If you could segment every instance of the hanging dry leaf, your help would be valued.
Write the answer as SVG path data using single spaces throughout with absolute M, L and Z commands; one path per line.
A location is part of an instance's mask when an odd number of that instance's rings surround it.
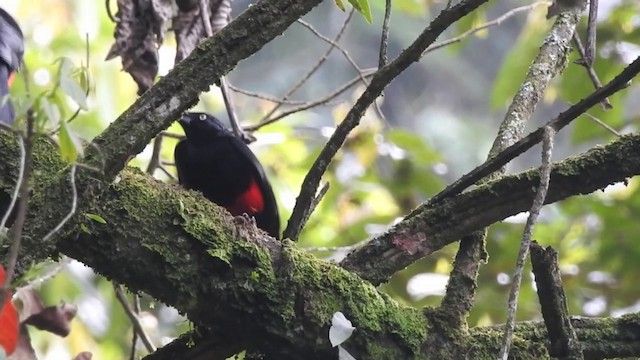
M 232 0 L 214 0 L 192 1 L 185 0 L 178 4 L 179 9 L 178 13 L 173 20 L 173 28 L 175 32 L 177 45 L 175 62 L 176 64 L 189 55 L 201 39 L 207 38 L 207 31 L 202 19 L 199 3 L 204 3 L 208 10 L 209 22 L 213 34 L 226 26 L 230 18 Z
M 172 0 L 118 0 L 118 10 L 116 14 L 117 22 L 116 28 L 114 33 L 115 41 L 106 57 L 106 61 L 121 56 L 123 69 L 129 73 L 139 86 L 138 92 L 139 96 L 151 87 L 158 72 L 158 47 L 162 44 L 166 30 L 167 23 L 172 14 Z

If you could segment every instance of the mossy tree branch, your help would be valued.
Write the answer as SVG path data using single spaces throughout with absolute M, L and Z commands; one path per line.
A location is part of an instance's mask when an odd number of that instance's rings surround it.
M 497 345 L 500 334 L 492 328 L 449 334 L 432 331 L 434 322 L 442 321 L 437 312 L 402 307 L 354 274 L 302 252 L 289 242 L 280 243 L 255 228 L 247 218 L 234 218 L 196 193 L 159 182 L 136 170 L 125 169 L 118 182 L 111 184 L 102 183 L 103 195 L 87 210 L 106 219 L 107 225 L 86 219 L 82 220 L 91 233 L 81 231 L 78 223 L 61 238 L 56 249 L 85 263 L 104 275 L 137 291 L 143 291 L 178 309 L 198 325 L 236 334 L 238 343 L 257 349 L 273 358 L 328 358 L 336 355 L 328 342 L 327 332 L 332 314 L 342 310 L 358 329 L 345 345 L 357 358 L 410 358 L 433 359 L 458 357 L 488 358 Z M 470 232 L 527 208 L 537 179 L 535 170 L 503 178 L 445 201 L 413 218 L 413 228 L 402 228 L 405 241 L 412 232 L 416 238 L 429 236 L 432 251 L 458 238 L 460 234 Z M 609 145 L 555 165 L 548 200 L 557 201 L 572 195 L 591 192 L 612 183 L 640 173 L 640 135 L 629 135 Z M 65 166 L 57 161 L 53 145 L 40 141 L 35 148 L 35 195 L 47 178 L 55 177 Z M 14 140 L 9 133 L 0 132 L 0 152 L 5 155 L 0 161 L 0 189 L 7 194 L 17 174 L 18 158 Z M 517 357 L 547 356 L 547 338 L 538 336 L 545 325 L 534 331 L 524 328 L 517 332 L 512 354 Z M 611 352 L 618 346 L 633 350 L 637 339 L 630 339 L 629 330 L 619 330 L 621 326 L 639 326 L 628 318 L 624 320 L 602 320 L 585 330 L 576 325 L 579 340 L 589 336 L 599 323 L 613 328 Z M 607 344 L 584 343 L 584 351 L 607 351 Z M 48 205 L 61 211 L 66 207 L 64 203 Z
M 404 220 L 344 260 L 341 265 L 375 284 L 383 283 L 393 273 L 457 240 L 462 236 L 528 209 L 535 194 L 535 189 L 540 180 L 538 170 L 533 169 L 528 171 L 504 177 L 481 186 L 471 191 L 451 197 L 431 206 L 424 206 L 410 218 Z M 569 158 L 561 162 L 554 164 L 546 203 L 552 203 L 574 195 L 590 193 L 616 182 L 623 182 L 629 177 L 640 174 L 640 134 L 623 136 L 604 147 L 597 147 L 579 156 Z
M 321 0 L 264 0 L 250 7 L 214 36 L 201 42 L 190 55 L 146 92 L 108 127 L 86 150 L 84 162 L 101 171 L 96 173 L 81 167 L 77 172 L 76 183 L 78 194 L 78 212 L 86 211 L 93 201 L 99 197 L 104 189 L 102 181 L 111 182 L 124 167 L 128 158 L 141 152 L 151 139 L 177 119 L 180 114 L 195 104 L 200 93 L 207 90 L 241 60 L 247 58 L 283 32 L 295 21 L 319 4 Z M 20 273 L 36 260 L 50 254 L 56 246 L 54 237 L 49 241 L 43 241 L 44 236 L 62 219 L 64 213 L 46 204 L 70 204 L 72 197 L 68 184 L 69 173 L 63 171 L 55 177 L 51 177 L 38 194 L 30 200 L 23 242 L 27 246 L 31 241 L 33 252 L 20 251 L 16 272 Z M 77 219 L 73 219 L 63 228 L 63 232 L 77 224 Z M 50 220 L 43 223 L 42 219 Z

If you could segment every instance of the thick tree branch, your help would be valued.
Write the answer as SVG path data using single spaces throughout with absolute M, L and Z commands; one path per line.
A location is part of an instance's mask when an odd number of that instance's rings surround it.
M 579 19 L 577 11 L 561 13 L 556 20 L 553 26 L 544 40 L 536 57 L 531 65 L 521 86 L 517 92 L 502 121 L 492 147 L 488 155 L 488 159 L 494 157 L 506 148 L 522 138 L 526 124 L 530 118 L 550 81 L 564 70 L 570 51 L 569 45 Z M 482 261 L 486 260 L 485 244 L 487 228 L 461 237 L 460 248 L 456 256 L 453 268 L 451 272 L 446 292 L 441 304 L 443 311 L 448 312 L 456 322 L 458 327 L 465 325 L 466 317 L 471 309 L 475 295 L 477 274 Z M 506 173 L 506 166 L 503 166 L 495 172 L 482 179 L 480 184 L 493 180 Z
M 538 296 L 550 343 L 549 351 L 552 356 L 567 360 L 582 360 L 582 350 L 575 331 L 571 323 L 558 262 L 558 253 L 551 247 L 544 248 L 534 241 L 530 244 L 532 268 L 535 275 Z
M 354 271 L 364 278 L 375 284 L 379 284 L 387 280 L 390 275 L 404 268 L 413 262 L 440 249 L 464 235 L 510 216 L 529 209 L 535 193 L 535 189 L 540 180 L 537 168 L 525 172 L 503 177 L 497 180 L 427 207 L 423 207 L 413 216 L 402 221 L 382 235 L 374 239 L 367 245 L 350 254 L 341 264 L 347 269 Z M 597 147 L 579 156 L 554 164 L 546 203 L 552 203 L 574 195 L 589 193 L 603 188 L 612 183 L 624 181 L 630 176 L 640 175 L 640 134 L 623 136 L 605 147 Z
M 102 169 L 101 174 L 80 168 L 77 175 L 78 211 L 82 212 L 101 195 L 104 188 L 102 181 L 111 182 L 123 168 L 128 158 L 142 151 L 152 138 L 172 123 L 184 111 L 195 104 L 199 94 L 229 71 L 241 60 L 250 56 L 285 30 L 291 24 L 318 4 L 320 0 L 263 0 L 250 7 L 216 35 L 200 43 L 191 54 L 143 95 L 87 147 L 85 160 L 91 167 Z M 38 244 L 31 253 L 21 252 L 17 269 L 19 273 L 36 260 L 54 253 L 56 238 L 43 242 L 44 237 L 61 219 L 67 211 L 61 212 L 49 204 L 71 203 L 72 196 L 67 180 L 68 170 L 54 178 L 50 178 L 45 191 L 41 191 L 29 204 L 24 241 Z M 76 224 L 78 219 L 73 219 L 62 230 L 62 235 Z
M 315 196 L 321 179 L 332 159 L 345 141 L 347 136 L 359 123 L 366 110 L 382 92 L 388 84 L 413 63 L 419 61 L 424 50 L 437 39 L 439 35 L 451 25 L 489 0 L 465 0 L 453 7 L 443 10 L 408 48 L 390 63 L 375 73 L 369 85 L 334 132 L 312 166 L 305 178 L 291 216 L 282 237 L 297 240 L 296 234 L 300 234 L 302 225 L 309 214 L 309 207 Z
M 433 312 L 402 307 L 353 274 L 296 249 L 291 242 L 280 243 L 269 237 L 242 216 L 234 218 L 198 194 L 156 181 L 138 170 L 128 169 L 121 172 L 119 182 L 105 186 L 99 202 L 86 210 L 104 217 L 107 225 L 82 218 L 88 233 L 75 226 L 59 242 L 58 250 L 79 260 L 115 281 L 125 284 L 134 291 L 144 291 L 184 313 L 197 325 L 238 335 L 234 338 L 241 346 L 258 349 L 271 358 L 286 359 L 324 359 L 334 357 L 335 353 L 328 343 L 327 332 L 332 314 L 342 310 L 358 329 L 344 346 L 358 358 L 407 358 L 440 359 L 446 350 L 449 356 L 483 358 L 499 335 L 494 329 L 485 330 L 484 336 L 495 340 L 488 344 L 478 341 L 484 337 L 460 333 L 453 344 L 432 330 Z M 460 233 L 467 233 L 528 207 L 533 195 L 533 185 L 539 181 L 535 170 L 502 179 L 443 202 L 438 208 L 424 215 L 434 222 L 416 229 L 427 229 L 438 246 L 456 240 Z M 583 156 L 556 165 L 553 175 L 555 187 L 550 188 L 549 201 L 555 201 L 574 194 L 593 191 L 609 183 L 640 172 L 640 135 L 623 137 L 607 147 L 595 149 Z M 7 195 L 19 171 L 19 151 L 11 134 L 0 132 L 0 188 Z M 45 188 L 41 184 L 65 167 L 59 161 L 52 145 L 42 141 L 35 144 L 34 197 Z M 526 358 L 533 348 L 536 354 L 546 354 L 547 338 L 539 338 L 525 349 L 520 341 L 515 343 L 512 354 Z M 528 333 L 517 330 L 515 336 L 537 336 L 538 332 Z M 412 224 L 426 223 L 421 216 L 415 216 Z M 58 202 L 49 206 L 62 210 L 66 205 Z M 614 324 L 616 320 L 601 320 L 605 324 Z M 577 327 L 579 339 L 586 335 Z M 620 335 L 617 341 L 624 342 L 629 339 Z M 593 344 L 585 344 L 585 352 Z

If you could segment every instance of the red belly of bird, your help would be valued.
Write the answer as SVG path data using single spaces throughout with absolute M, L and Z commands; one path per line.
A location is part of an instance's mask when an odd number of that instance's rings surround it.
M 245 213 L 251 215 L 258 213 L 262 211 L 264 207 L 264 200 L 260 189 L 256 181 L 253 179 L 248 188 L 242 195 L 240 195 L 234 203 L 226 207 L 226 208 L 232 215 L 236 216 L 241 215 Z

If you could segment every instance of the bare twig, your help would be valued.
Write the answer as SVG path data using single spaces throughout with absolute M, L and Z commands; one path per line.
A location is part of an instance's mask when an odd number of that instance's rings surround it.
M 459 193 L 479 180 L 503 166 L 516 157 L 532 147 L 542 139 L 544 126 L 512 145 L 463 176 L 434 197 L 429 200 L 426 206 L 430 206 L 446 198 Z M 615 78 L 606 85 L 595 91 L 587 97 L 571 107 L 546 124 L 545 126 L 551 126 L 557 132 L 581 115 L 587 110 L 607 97 L 628 86 L 628 82 L 640 72 L 640 57 L 638 57 Z M 417 212 L 422 207 L 418 207 Z
M 146 170 L 146 173 L 153 176 L 155 169 L 160 166 L 160 154 L 162 146 L 163 138 L 163 133 L 161 133 L 155 138 L 153 148 L 152 155 Z
M 558 262 L 558 254 L 552 247 L 543 248 L 534 241 L 530 245 L 532 268 L 535 277 L 538 297 L 549 340 L 549 356 L 565 360 L 579 360 L 584 358 L 581 345 L 571 322 Z
M 59 273 L 70 263 L 71 259 L 67 256 L 61 255 L 61 258 L 55 266 L 49 269 L 43 274 L 39 276 L 35 279 L 27 283 L 27 284 L 16 289 L 16 292 L 23 291 L 28 291 L 38 287 L 42 284 L 46 282 L 54 277 Z
M 271 118 L 261 121 L 257 124 L 244 127 L 248 131 L 254 131 L 260 128 L 273 123 L 283 118 L 293 114 L 299 112 L 321 105 L 326 104 L 362 80 L 358 76 L 343 85 L 339 88 L 323 97 L 313 101 L 304 103 L 303 105 L 285 111 Z M 371 70 L 364 73 L 365 78 L 375 75 L 375 70 Z
M 327 182 L 320 188 L 320 189 L 310 205 L 308 215 L 305 219 L 302 220 L 302 225 L 298 228 L 301 229 L 306 225 L 306 223 L 313 212 L 319 203 L 326 194 L 329 189 L 331 183 Z M 299 233 L 293 233 L 290 238 L 294 239 L 298 239 Z
M 391 0 L 385 0 L 385 13 L 383 21 L 381 38 L 379 56 L 378 68 L 382 68 L 387 63 L 388 57 L 388 44 L 389 26 L 390 18 L 391 14 L 392 4 Z
M 589 11 L 587 29 L 587 46 L 585 59 L 591 67 L 596 57 L 596 44 L 597 22 L 598 0 L 589 0 Z
M 287 105 L 302 105 L 307 103 L 309 101 L 295 100 L 284 100 L 268 94 L 254 92 L 237 87 L 229 82 L 228 86 L 230 89 L 236 92 L 247 96 L 252 97 L 259 99 L 264 100 L 278 104 Z
M 332 135 L 307 174 L 304 180 L 292 214 L 282 238 L 289 238 L 295 241 L 295 238 L 291 238 L 291 234 L 299 234 L 301 230 L 301 225 L 308 216 L 308 212 L 322 177 L 332 159 L 342 145 L 353 128 L 357 127 L 363 114 L 392 80 L 401 73 L 411 64 L 419 59 L 423 51 L 448 27 L 463 16 L 473 11 L 487 0 L 468 0 L 440 13 L 412 44 L 393 61 L 378 71 L 374 76 L 370 84 L 351 109 L 345 118 Z
M 72 200 L 71 207 L 69 211 L 61 221 L 48 233 L 43 237 L 42 241 L 45 242 L 47 241 L 55 234 L 72 218 L 75 213 L 77 208 L 78 198 L 76 183 L 76 170 L 77 166 L 76 164 L 72 164 L 70 172 L 70 182 L 72 193 Z
M 127 298 L 121 285 L 118 284 L 114 284 L 114 288 L 117 300 L 119 301 L 126 314 L 129 318 L 134 328 L 134 332 L 138 334 L 148 352 L 151 353 L 156 349 L 151 340 L 144 330 L 136 312 L 132 308 Z
M 598 76 L 593 67 L 592 61 L 587 59 L 586 51 L 580 39 L 579 35 L 576 32 L 573 37 L 573 41 L 575 45 L 577 50 L 581 57 L 580 61 L 577 61 L 578 64 L 584 66 L 596 90 L 603 86 L 602 85 Z M 604 98 L 601 102 L 603 109 L 608 110 L 613 107 L 608 98 Z
M 614 135 L 618 137 L 622 135 L 616 130 L 598 118 L 592 115 L 587 112 L 586 112 L 582 115 L 584 115 Z
M 552 166 L 551 160 L 553 147 L 553 138 L 555 134 L 555 130 L 550 126 L 546 126 L 544 130 L 542 156 L 542 163 L 540 169 L 540 183 L 535 195 L 531 209 L 524 230 L 517 261 L 508 303 L 508 315 L 503 338 L 503 343 L 500 354 L 501 360 L 508 360 L 509 352 L 515 326 L 515 318 L 520 287 L 525 264 L 531 242 L 532 232 L 547 194 Z
M 314 65 L 295 85 L 288 90 L 282 98 L 282 101 L 286 101 L 292 95 L 312 76 L 329 57 L 336 45 L 343 35 L 354 13 L 354 9 L 352 9 L 343 23 L 334 40 L 330 43 L 331 45 L 325 52 L 321 58 Z M 271 120 L 272 115 L 280 108 L 280 103 L 277 104 L 257 122 L 260 124 L 265 123 L 257 128 L 261 127 L 267 124 L 267 121 Z M 268 123 L 270 123 L 277 120 L 274 120 Z
M 220 82 L 220 88 L 227 112 L 228 118 L 233 131 L 234 135 L 242 140 L 246 143 L 250 143 L 256 140 L 254 137 L 244 132 L 242 128 L 240 127 L 238 118 L 235 111 L 231 94 L 228 87 L 226 77 L 222 75 L 219 80 Z M 213 36 L 213 30 L 210 21 L 210 17 L 206 0 L 200 0 L 199 3 L 201 17 L 207 37 Z
M 565 63 L 569 53 L 563 44 L 569 40 L 570 34 L 577 24 L 577 18 L 573 23 L 561 22 L 557 21 L 545 39 L 522 84 L 507 111 L 488 155 L 488 159 L 505 149 L 509 145 L 521 138 L 526 124 L 548 84 L 559 71 L 537 71 L 541 68 L 558 69 Z M 472 308 L 477 286 L 476 281 L 480 265 L 486 260 L 487 256 L 485 245 L 487 228 L 462 236 L 440 309 L 448 319 L 448 323 L 459 328 L 464 328 L 467 317 Z M 506 167 L 502 167 L 495 172 L 482 179 L 479 183 L 484 184 L 506 173 Z M 519 8 L 508 13 L 491 23 L 496 24 L 523 9 Z
M 110 0 L 105 0 L 105 5 L 107 14 L 109 18 L 112 22 L 117 23 L 118 21 L 118 19 L 114 17 L 113 13 L 110 6 Z
M 364 85 L 367 86 L 369 85 L 364 74 L 364 72 L 357 64 L 344 48 L 340 46 L 337 42 L 331 40 L 324 36 L 312 26 L 299 18 L 298 22 L 307 28 L 314 33 L 317 37 L 326 42 L 336 47 L 342 53 L 345 58 L 352 66 L 355 69 Z M 384 115 L 379 105 L 377 99 L 374 103 L 376 112 L 380 119 L 386 124 L 388 124 Z
M 430 46 L 423 52 L 423 56 L 428 53 L 447 46 L 461 41 L 477 32 L 481 31 L 490 27 L 501 25 L 506 20 L 522 12 L 530 11 L 539 6 L 548 6 L 552 3 L 549 1 L 539 1 L 529 5 L 518 7 L 507 12 L 495 19 L 468 30 L 459 35 L 439 43 L 436 43 Z

